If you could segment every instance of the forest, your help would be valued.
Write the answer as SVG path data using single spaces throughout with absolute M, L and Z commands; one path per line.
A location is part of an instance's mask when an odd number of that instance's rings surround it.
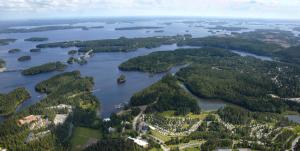
M 235 54 L 230 52 L 223 49 L 213 48 L 199 48 L 195 49 L 178 49 L 174 51 L 168 51 L 154 52 L 150 54 L 145 56 L 141 56 L 130 59 L 128 61 L 124 62 L 120 65 L 119 64 L 119 69 L 125 71 L 140 71 L 152 73 L 156 73 L 165 72 L 171 69 L 172 67 L 180 65 L 188 64 L 198 60 L 202 58 L 205 59 L 205 57 L 218 58 L 223 57 L 238 56 Z
M 176 43 L 181 40 L 185 38 L 185 36 L 167 36 L 163 37 L 159 37 L 137 38 L 128 38 L 122 37 L 118 39 L 97 40 L 85 41 L 76 41 L 58 42 L 52 43 L 40 44 L 35 47 L 40 48 L 54 48 L 59 47 L 64 48 L 73 47 L 77 47 L 79 48 L 78 52 L 87 52 L 91 50 L 95 53 L 100 52 L 125 52 L 134 51 L 139 48 L 153 48 L 158 47 L 165 44 L 171 44 Z
M 33 75 L 35 75 L 48 72 L 57 71 L 63 71 L 66 67 L 66 65 L 60 62 L 51 62 L 49 63 L 48 63 L 41 65 L 29 68 L 22 71 L 21 73 L 26 76 Z
M 17 106 L 24 101 L 30 98 L 30 95 L 28 91 L 24 88 L 18 88 L 6 94 L 0 94 L 0 115 L 8 115 L 14 113 Z
M 133 95 L 130 101 L 130 106 L 135 106 L 148 105 L 146 112 L 161 112 L 171 110 L 175 110 L 177 115 L 183 115 L 187 114 L 191 112 L 197 114 L 201 113 L 200 112 L 200 108 L 198 105 L 196 100 L 190 96 L 176 83 L 178 81 L 171 75 L 167 75 L 158 82 L 151 86 Z

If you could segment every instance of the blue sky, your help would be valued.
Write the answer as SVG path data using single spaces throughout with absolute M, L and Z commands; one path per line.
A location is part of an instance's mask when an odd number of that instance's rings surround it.
M 24 19 L 47 18 L 87 17 L 123 16 L 196 16 L 223 17 L 246 18 L 270 18 L 293 19 L 300 19 L 300 0 L 0 0 L 0 19 L 4 20 L 9 19 Z

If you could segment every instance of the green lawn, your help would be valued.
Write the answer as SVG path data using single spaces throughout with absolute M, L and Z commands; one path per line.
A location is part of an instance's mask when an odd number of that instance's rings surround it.
M 87 145 L 90 143 L 92 143 L 101 138 L 101 132 L 98 130 L 93 129 L 89 128 L 81 127 L 75 127 L 72 137 L 70 141 L 71 142 L 72 150 L 81 150 Z

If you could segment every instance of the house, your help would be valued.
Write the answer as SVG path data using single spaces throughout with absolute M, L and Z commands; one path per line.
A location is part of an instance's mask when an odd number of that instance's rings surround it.
M 115 132 L 117 130 L 115 128 L 109 127 L 108 131 L 111 133 L 111 132 Z
M 41 117 L 40 115 L 30 115 L 26 117 L 21 118 L 23 119 L 18 120 L 18 124 L 21 126 L 25 124 L 29 124 L 30 123 L 38 120 L 42 118 Z
M 66 120 L 68 116 L 68 114 L 56 114 L 53 122 L 55 124 L 53 125 L 58 125 L 63 124 Z
M 133 140 L 133 142 L 140 146 L 144 148 L 148 148 L 149 144 L 147 141 L 140 138 L 136 138 L 128 137 L 128 139 Z

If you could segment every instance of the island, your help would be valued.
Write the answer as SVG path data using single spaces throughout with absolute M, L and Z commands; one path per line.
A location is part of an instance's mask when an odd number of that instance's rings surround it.
M 125 74 L 124 76 L 123 74 L 119 76 L 117 80 L 118 85 L 119 84 L 122 84 L 126 82 L 126 79 Z
M 163 33 L 165 31 L 163 30 L 156 30 L 153 32 L 158 33 Z
M 0 39 L 0 46 L 2 46 L 9 45 L 9 44 L 14 42 L 18 39 L 14 39 L 10 38 L 11 39 Z
M 21 103 L 26 100 L 30 98 L 30 95 L 28 91 L 24 88 L 18 88 L 6 94 L 4 94 L 0 93 L 0 115 L 9 115 L 15 112 L 16 107 Z
M 41 49 L 37 48 L 32 48 L 34 49 L 30 49 L 30 52 L 34 52 L 33 53 L 37 52 L 41 52 Z
M 24 33 L 39 32 L 50 31 L 59 30 L 76 29 L 81 29 L 86 27 L 84 26 L 73 26 L 67 25 L 65 26 L 44 26 L 28 28 L 9 28 L 0 30 L 0 33 Z
M 181 36 L 179 35 L 177 36 L 162 36 L 158 37 L 136 38 L 127 38 L 123 37 L 116 39 L 99 40 L 81 41 L 72 41 L 60 42 L 41 44 L 37 45 L 37 48 L 54 48 L 59 47 L 64 48 L 75 47 L 79 48 L 78 52 L 88 52 L 92 50 L 94 53 L 103 52 L 125 52 L 134 51 L 139 48 L 153 48 L 158 47 L 162 45 L 169 44 L 173 44 L 178 42 L 184 39 L 187 39 L 191 37 L 190 35 L 185 35 Z
M 18 48 L 14 49 L 11 49 L 7 52 L 10 53 L 12 53 L 10 54 L 21 52 L 21 49 L 16 49 Z
M 60 62 L 50 62 L 52 63 L 48 63 L 41 65 L 33 67 L 32 67 L 28 69 L 23 70 L 21 73 L 26 76 L 36 75 L 38 74 L 50 72 L 55 71 L 64 71 L 64 70 L 66 67 L 66 65 Z
M 115 30 L 138 30 L 153 29 L 160 29 L 165 27 L 148 26 L 137 26 L 135 27 L 127 27 L 115 28 Z
M 22 56 L 18 58 L 18 61 L 22 62 L 31 60 L 31 56 Z
M 79 65 L 83 65 L 88 63 L 86 59 L 84 59 L 86 58 L 82 56 L 78 58 L 73 57 L 69 57 L 69 59 L 67 61 L 68 64 L 78 63 Z
M 29 38 L 23 40 L 25 41 L 36 42 L 41 42 L 48 41 L 48 38 L 42 37 L 33 37 Z
M 72 55 L 77 54 L 79 52 L 76 50 L 71 50 L 67 52 L 69 53 L 67 54 Z

